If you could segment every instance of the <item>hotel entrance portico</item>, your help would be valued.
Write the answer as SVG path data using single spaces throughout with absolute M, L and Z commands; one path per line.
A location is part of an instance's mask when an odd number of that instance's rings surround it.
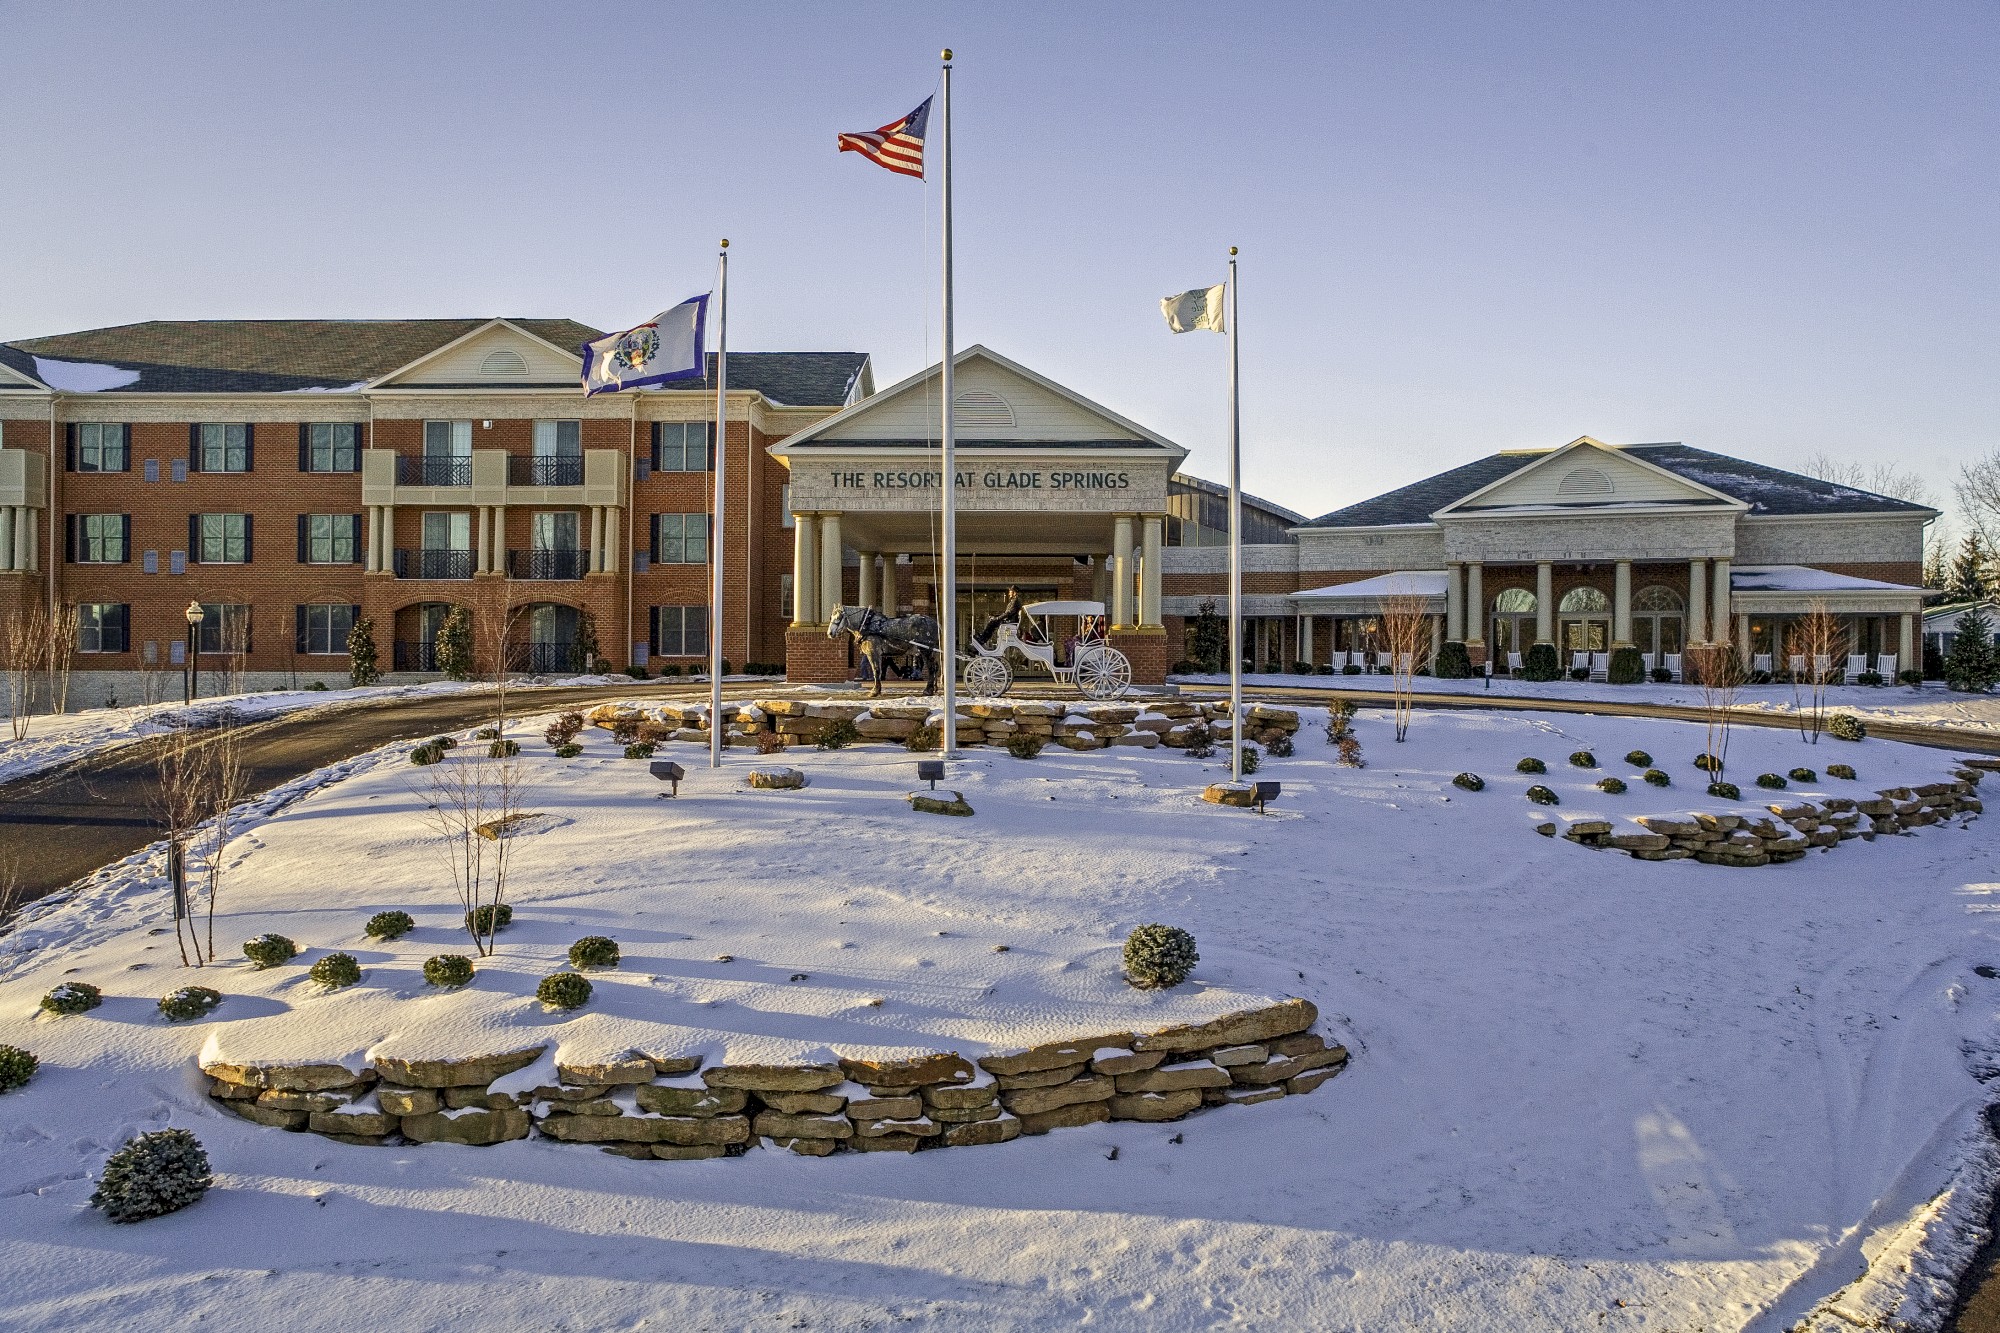
M 1113 641 L 1132 660 L 1135 682 L 1163 683 L 1168 665 L 1160 596 L 1169 480 L 1186 454 L 1179 446 L 980 346 L 956 357 L 956 511 L 959 650 L 980 627 L 974 616 L 1010 585 L 1048 595 L 1106 602 Z M 892 613 L 907 607 L 937 614 L 939 532 L 938 372 L 934 367 L 773 446 L 769 452 L 788 468 L 787 505 L 795 523 L 791 629 L 787 641 L 788 675 L 795 680 L 847 680 L 852 672 L 846 644 L 828 641 L 824 628 L 842 605 L 868 605 Z

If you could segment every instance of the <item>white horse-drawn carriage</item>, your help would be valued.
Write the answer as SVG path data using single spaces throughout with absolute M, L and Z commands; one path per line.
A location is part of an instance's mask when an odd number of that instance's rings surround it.
M 1089 698 L 1102 700 L 1120 697 L 1131 687 L 1131 664 L 1125 655 L 1106 641 L 1103 630 L 1106 607 L 1101 602 L 1056 600 L 1023 605 L 1019 624 L 1003 623 L 997 627 L 991 647 L 973 639 L 971 656 L 965 662 L 962 678 L 966 687 L 980 696 L 1002 696 L 1013 684 L 1016 662 L 1029 669 L 1045 670 L 1056 682 L 1071 685 Z M 1065 639 L 1067 662 L 1059 659 L 1053 621 L 1074 617 L 1076 631 Z

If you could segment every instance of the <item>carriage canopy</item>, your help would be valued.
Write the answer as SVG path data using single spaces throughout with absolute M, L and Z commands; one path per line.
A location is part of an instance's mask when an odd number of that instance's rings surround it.
M 1103 602 L 1076 600 L 1052 600 L 1025 604 L 1023 608 L 1026 613 L 1039 617 L 1062 616 L 1101 616 L 1107 611 Z

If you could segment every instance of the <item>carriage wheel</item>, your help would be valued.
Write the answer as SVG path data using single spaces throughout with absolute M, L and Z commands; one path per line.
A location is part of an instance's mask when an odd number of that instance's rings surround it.
M 963 679 L 966 687 L 977 695 L 984 697 L 1003 696 L 1012 683 L 1012 672 L 1004 658 L 979 656 L 969 660 L 963 671 Z
M 1130 690 L 1131 670 L 1128 658 L 1120 650 L 1100 645 L 1080 651 L 1076 660 L 1076 680 L 1078 688 L 1088 697 L 1101 700 L 1118 698 Z

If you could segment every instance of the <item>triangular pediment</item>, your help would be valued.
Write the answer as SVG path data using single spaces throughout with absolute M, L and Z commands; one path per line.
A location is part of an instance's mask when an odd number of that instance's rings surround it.
M 545 387 L 554 385 L 581 386 L 581 355 L 542 339 L 506 319 L 495 318 L 373 382 L 372 388 L 463 387 Z
M 1654 508 L 1722 510 L 1743 510 L 1742 502 L 1587 436 L 1549 453 L 1435 512 L 1434 519 L 1505 516 L 1512 514 L 1563 513 Z
M 8 349 L 8 354 L 0 354 L 0 389 L 27 389 L 47 392 L 48 386 L 21 369 L 17 369 L 8 362 L 17 360 L 25 365 L 33 365 L 33 359 L 27 355 Z
M 983 346 L 973 346 L 954 357 L 955 440 L 964 445 L 1085 445 L 1161 450 L 1180 460 L 1186 451 L 1168 439 Z M 934 448 L 941 427 L 940 367 L 934 366 L 859 402 L 772 447 L 780 457 L 794 448 L 889 447 Z

